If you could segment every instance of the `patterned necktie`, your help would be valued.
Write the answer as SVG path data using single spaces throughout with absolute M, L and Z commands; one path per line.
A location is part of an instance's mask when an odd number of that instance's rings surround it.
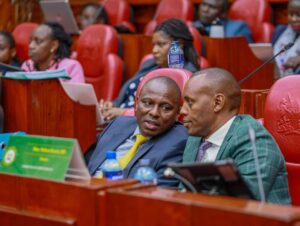
M 197 155 L 197 161 L 201 161 L 203 158 L 205 154 L 206 150 L 212 146 L 212 145 L 213 144 L 208 141 L 204 141 L 204 143 L 203 141 L 199 147 L 199 149 Z
M 119 159 L 119 163 L 122 169 L 126 168 L 126 167 L 131 160 L 135 155 L 140 145 L 146 142 L 147 142 L 148 138 L 140 134 L 137 134 L 136 136 L 136 140 L 134 144 L 129 150 L 123 157 Z

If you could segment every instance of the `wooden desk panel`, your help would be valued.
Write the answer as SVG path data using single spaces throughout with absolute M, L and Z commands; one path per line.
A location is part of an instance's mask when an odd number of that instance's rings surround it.
M 222 196 L 210 196 L 202 194 L 183 193 L 156 187 L 139 187 L 126 189 L 115 189 L 107 191 L 106 195 L 107 205 L 107 219 L 111 219 L 107 222 L 107 226 L 166 226 L 170 225 L 181 226 L 213 226 L 218 225 L 227 226 L 238 226 L 242 225 L 253 226 L 262 225 L 275 226 L 300 225 L 300 208 L 268 204 L 262 204 L 255 201 Z
M 3 79 L 3 105 L 5 116 L 4 130 L 8 132 L 24 131 L 30 134 L 36 134 L 40 135 L 64 137 L 77 138 L 83 152 L 91 145 L 95 142 L 96 136 L 96 117 L 95 106 L 82 105 L 71 100 L 61 86 L 58 80 L 39 80 L 27 81 L 21 80 Z
M 207 55 L 207 59 L 211 67 L 218 67 L 223 68 L 231 72 L 235 77 L 239 81 L 245 77 L 256 68 L 264 62 L 260 60 L 253 54 L 247 43 L 245 38 L 241 37 L 223 38 L 213 38 L 205 37 L 206 51 Z M 274 68 L 273 64 L 268 64 L 253 76 L 241 84 L 241 88 L 246 89 L 269 89 L 274 81 Z
M 97 194 L 100 191 L 104 191 L 109 188 L 121 186 L 128 186 L 137 182 L 132 180 L 115 181 L 111 181 L 94 179 L 90 181 L 59 182 L 30 178 L 5 174 L 0 174 L 0 217 L 1 215 L 1 207 L 11 209 L 17 215 L 19 214 L 15 211 L 20 211 L 24 213 L 30 213 L 32 219 L 36 215 L 44 216 L 57 221 L 64 218 L 73 220 L 76 222 L 76 226 L 96 226 L 98 219 L 98 213 L 102 209 L 98 209 Z M 31 225 L 24 222 L 24 225 Z

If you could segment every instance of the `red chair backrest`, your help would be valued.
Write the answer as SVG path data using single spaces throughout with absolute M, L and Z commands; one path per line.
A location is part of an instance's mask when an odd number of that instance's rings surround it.
M 100 1 L 101 4 L 104 4 L 104 7 L 108 15 L 109 21 L 109 25 L 115 26 L 116 25 L 120 25 L 129 30 L 127 31 L 135 32 L 136 30 L 133 24 L 131 23 L 130 18 L 130 7 L 127 1 L 123 0 L 110 0 L 108 1 Z
M 130 10 L 127 1 L 123 0 L 110 0 L 106 1 L 100 1 L 100 3 L 104 2 L 104 7 L 107 12 L 109 19 L 109 23 L 110 25 L 114 25 L 122 23 L 124 21 L 130 21 Z
M 189 71 L 184 69 L 166 68 L 160 68 L 162 69 L 157 69 L 150 72 L 146 74 L 139 84 L 138 89 L 137 87 L 136 97 L 138 97 L 143 86 L 146 82 L 155 77 L 161 76 L 165 76 L 170 78 L 174 80 L 177 84 L 179 87 L 181 91 L 182 94 L 183 92 L 183 90 L 186 83 L 192 74 L 193 73 Z
M 118 40 L 117 33 L 112 27 L 107 25 L 98 24 L 96 25 L 91 25 L 82 31 L 79 38 L 77 42 L 77 59 L 82 65 L 84 69 L 85 76 L 90 77 L 96 77 L 104 72 L 104 67 L 103 63 L 108 54 L 112 53 L 117 54 L 118 44 Z
M 35 29 L 39 26 L 38 25 L 37 23 L 25 22 L 26 23 L 22 23 L 16 26 L 12 33 L 16 43 L 16 50 L 18 59 L 22 62 L 29 59 L 29 44 L 31 35 L 34 29 Z
M 187 27 L 188 25 L 189 30 L 193 37 L 193 44 L 199 56 L 200 54 L 201 56 L 202 50 L 202 37 L 198 30 L 194 27 L 192 26 L 191 22 L 187 22 Z
M 156 26 L 162 22 L 167 19 L 174 18 L 183 19 L 181 20 L 188 21 L 192 21 L 193 19 L 193 7 L 190 0 L 161 0 L 156 10 L 153 20 L 148 23 L 145 28 L 145 34 L 150 35 L 152 34 Z
M 113 27 L 106 25 L 99 24 L 95 25 L 91 25 L 84 29 L 79 38 L 77 42 L 77 59 L 82 65 L 84 70 L 85 76 L 87 82 L 93 85 L 98 98 L 99 99 L 111 100 L 117 97 L 122 82 L 123 76 L 123 63 L 121 59 L 117 56 L 118 41 L 117 33 Z
M 183 90 L 186 83 L 193 73 L 189 71 L 184 69 L 164 68 L 160 68 L 162 69 L 157 69 L 152 71 L 145 75 L 143 79 L 141 81 L 137 89 L 135 103 L 137 100 L 137 98 L 140 94 L 140 92 L 144 84 L 151 79 L 155 77 L 161 76 L 165 76 L 170 78 L 174 80 L 177 84 L 180 89 L 182 94 L 183 94 Z M 125 111 L 122 115 L 131 116 L 135 115 L 134 108 L 130 108 Z M 183 97 L 182 100 L 183 102 Z
M 287 162 L 296 163 L 300 164 L 300 96 L 300 79 L 299 75 L 291 75 L 277 80 L 270 90 L 266 100 L 265 106 L 264 121 L 264 125 L 273 136 L 277 142 Z
M 271 41 L 271 37 L 269 34 L 270 25 L 272 28 L 271 21 L 271 6 L 267 0 L 235 0 L 230 7 L 228 15 L 230 19 L 242 20 L 246 22 L 250 28 L 252 32 L 253 38 L 255 42 L 267 42 Z M 269 25 L 263 25 L 264 22 L 269 23 Z
M 288 174 L 288 179 L 289 189 L 292 201 L 292 204 L 295 205 L 300 206 L 300 168 L 300 164 L 288 163 L 287 161 L 286 165 Z

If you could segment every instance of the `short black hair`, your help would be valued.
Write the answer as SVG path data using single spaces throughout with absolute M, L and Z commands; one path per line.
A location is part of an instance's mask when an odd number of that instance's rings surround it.
M 9 32 L 4 31 L 0 31 L 0 35 L 4 37 L 9 44 L 9 46 L 11 49 L 16 47 L 16 45 L 13 35 Z
M 48 26 L 51 30 L 51 37 L 53 40 L 57 40 L 59 43 L 58 49 L 57 50 L 55 54 L 55 60 L 61 60 L 59 59 L 69 58 L 71 54 L 72 39 L 70 35 L 66 33 L 62 25 L 56 22 L 45 22 L 41 24 Z

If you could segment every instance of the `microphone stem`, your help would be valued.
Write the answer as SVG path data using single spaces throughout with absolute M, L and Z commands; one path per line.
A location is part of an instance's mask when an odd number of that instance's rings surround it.
M 0 62 L 0 68 L 2 65 L 2 67 L 10 69 L 14 71 L 24 71 L 22 68 L 18 67 L 3 63 Z
M 281 49 L 277 54 L 276 54 L 272 57 L 266 61 L 253 71 L 245 77 L 238 82 L 240 84 L 241 84 L 245 81 L 249 79 L 251 77 L 258 71 L 262 68 L 267 64 L 274 60 L 274 58 L 275 58 L 283 52 L 286 51 L 286 48 Z

